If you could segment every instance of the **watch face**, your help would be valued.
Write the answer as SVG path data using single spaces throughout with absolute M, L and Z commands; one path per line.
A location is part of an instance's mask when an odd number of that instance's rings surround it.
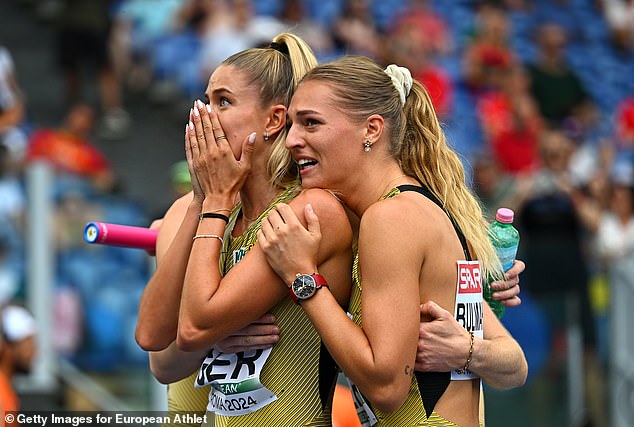
M 293 292 L 297 298 L 301 299 L 305 299 L 311 297 L 315 292 L 316 286 L 315 281 L 313 277 L 309 275 L 302 274 L 297 276 L 292 285 Z

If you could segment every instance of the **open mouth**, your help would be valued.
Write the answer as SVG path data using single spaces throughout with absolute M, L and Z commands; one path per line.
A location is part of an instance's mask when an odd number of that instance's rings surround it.
M 300 159 L 296 161 L 300 170 L 300 171 L 309 168 L 318 164 L 318 161 L 311 159 Z

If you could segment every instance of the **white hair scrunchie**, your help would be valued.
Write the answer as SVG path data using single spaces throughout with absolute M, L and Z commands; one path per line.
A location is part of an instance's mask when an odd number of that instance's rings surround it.
M 391 79 L 393 84 L 397 90 L 399 94 L 402 105 L 405 105 L 406 99 L 410 92 L 413 82 L 413 80 L 409 69 L 394 64 L 390 64 L 384 71 Z

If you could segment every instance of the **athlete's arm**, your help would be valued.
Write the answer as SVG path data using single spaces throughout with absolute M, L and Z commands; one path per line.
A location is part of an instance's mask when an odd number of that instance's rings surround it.
M 198 224 L 198 215 L 201 209 L 200 203 L 195 201 L 191 192 L 174 202 L 167 212 L 161 225 L 157 239 L 156 256 L 157 269 L 146 286 L 141 297 L 135 335 L 136 340 L 140 347 L 148 351 L 157 351 L 165 348 L 176 339 L 176 335 L 182 287 L 187 263 L 192 244 L 192 239 Z
M 484 302 L 484 340 L 474 336 L 474 345 L 469 369 L 477 375 L 490 386 L 500 389 L 508 389 L 523 385 L 527 375 L 527 366 L 522 349 L 501 324 L 488 305 Z M 421 315 L 432 320 L 420 323 L 420 338 L 418 346 L 416 369 L 420 371 L 445 372 L 464 367 L 468 358 L 470 346 L 470 335 L 455 319 L 452 314 L 432 301 L 421 304 Z
M 484 339 L 478 339 L 474 341 L 474 347 L 470 369 L 477 374 L 490 386 L 500 389 L 507 389 L 521 386 L 525 383 L 528 372 L 528 365 L 523 351 L 517 342 L 504 327 L 487 304 L 483 304 L 484 310 Z
M 174 342 L 165 349 L 159 352 L 149 352 L 150 369 L 155 378 L 160 382 L 164 384 L 168 384 L 173 383 L 187 377 L 200 368 L 202 362 L 206 355 L 207 351 L 191 352 L 183 352 L 179 350 Z
M 224 278 L 208 272 L 216 266 L 210 266 L 209 252 L 197 243 L 193 247 L 185 278 L 178 325 L 178 347 L 186 351 L 193 351 L 210 348 L 218 341 L 258 319 L 283 298 L 288 298 L 288 286 L 282 282 L 275 272 L 269 265 L 263 252 L 257 243 L 240 262 L 233 267 Z M 320 271 L 327 272 L 332 278 L 333 291 L 341 304 L 346 304 L 349 294 L 351 253 L 350 253 L 352 233 L 342 205 L 332 194 L 323 190 L 313 189 L 303 192 L 288 204 L 293 209 L 301 211 L 306 203 L 311 203 L 324 219 L 327 225 L 327 230 L 317 256 Z M 314 271 L 303 271 L 300 273 L 311 273 Z M 200 242 L 207 245 L 212 242 Z

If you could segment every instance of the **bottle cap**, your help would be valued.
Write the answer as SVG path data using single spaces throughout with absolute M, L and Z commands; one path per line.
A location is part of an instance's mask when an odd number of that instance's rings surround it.
M 510 224 L 513 222 L 514 218 L 514 211 L 510 209 L 506 208 L 499 208 L 496 213 L 496 221 L 500 222 L 501 223 Z

